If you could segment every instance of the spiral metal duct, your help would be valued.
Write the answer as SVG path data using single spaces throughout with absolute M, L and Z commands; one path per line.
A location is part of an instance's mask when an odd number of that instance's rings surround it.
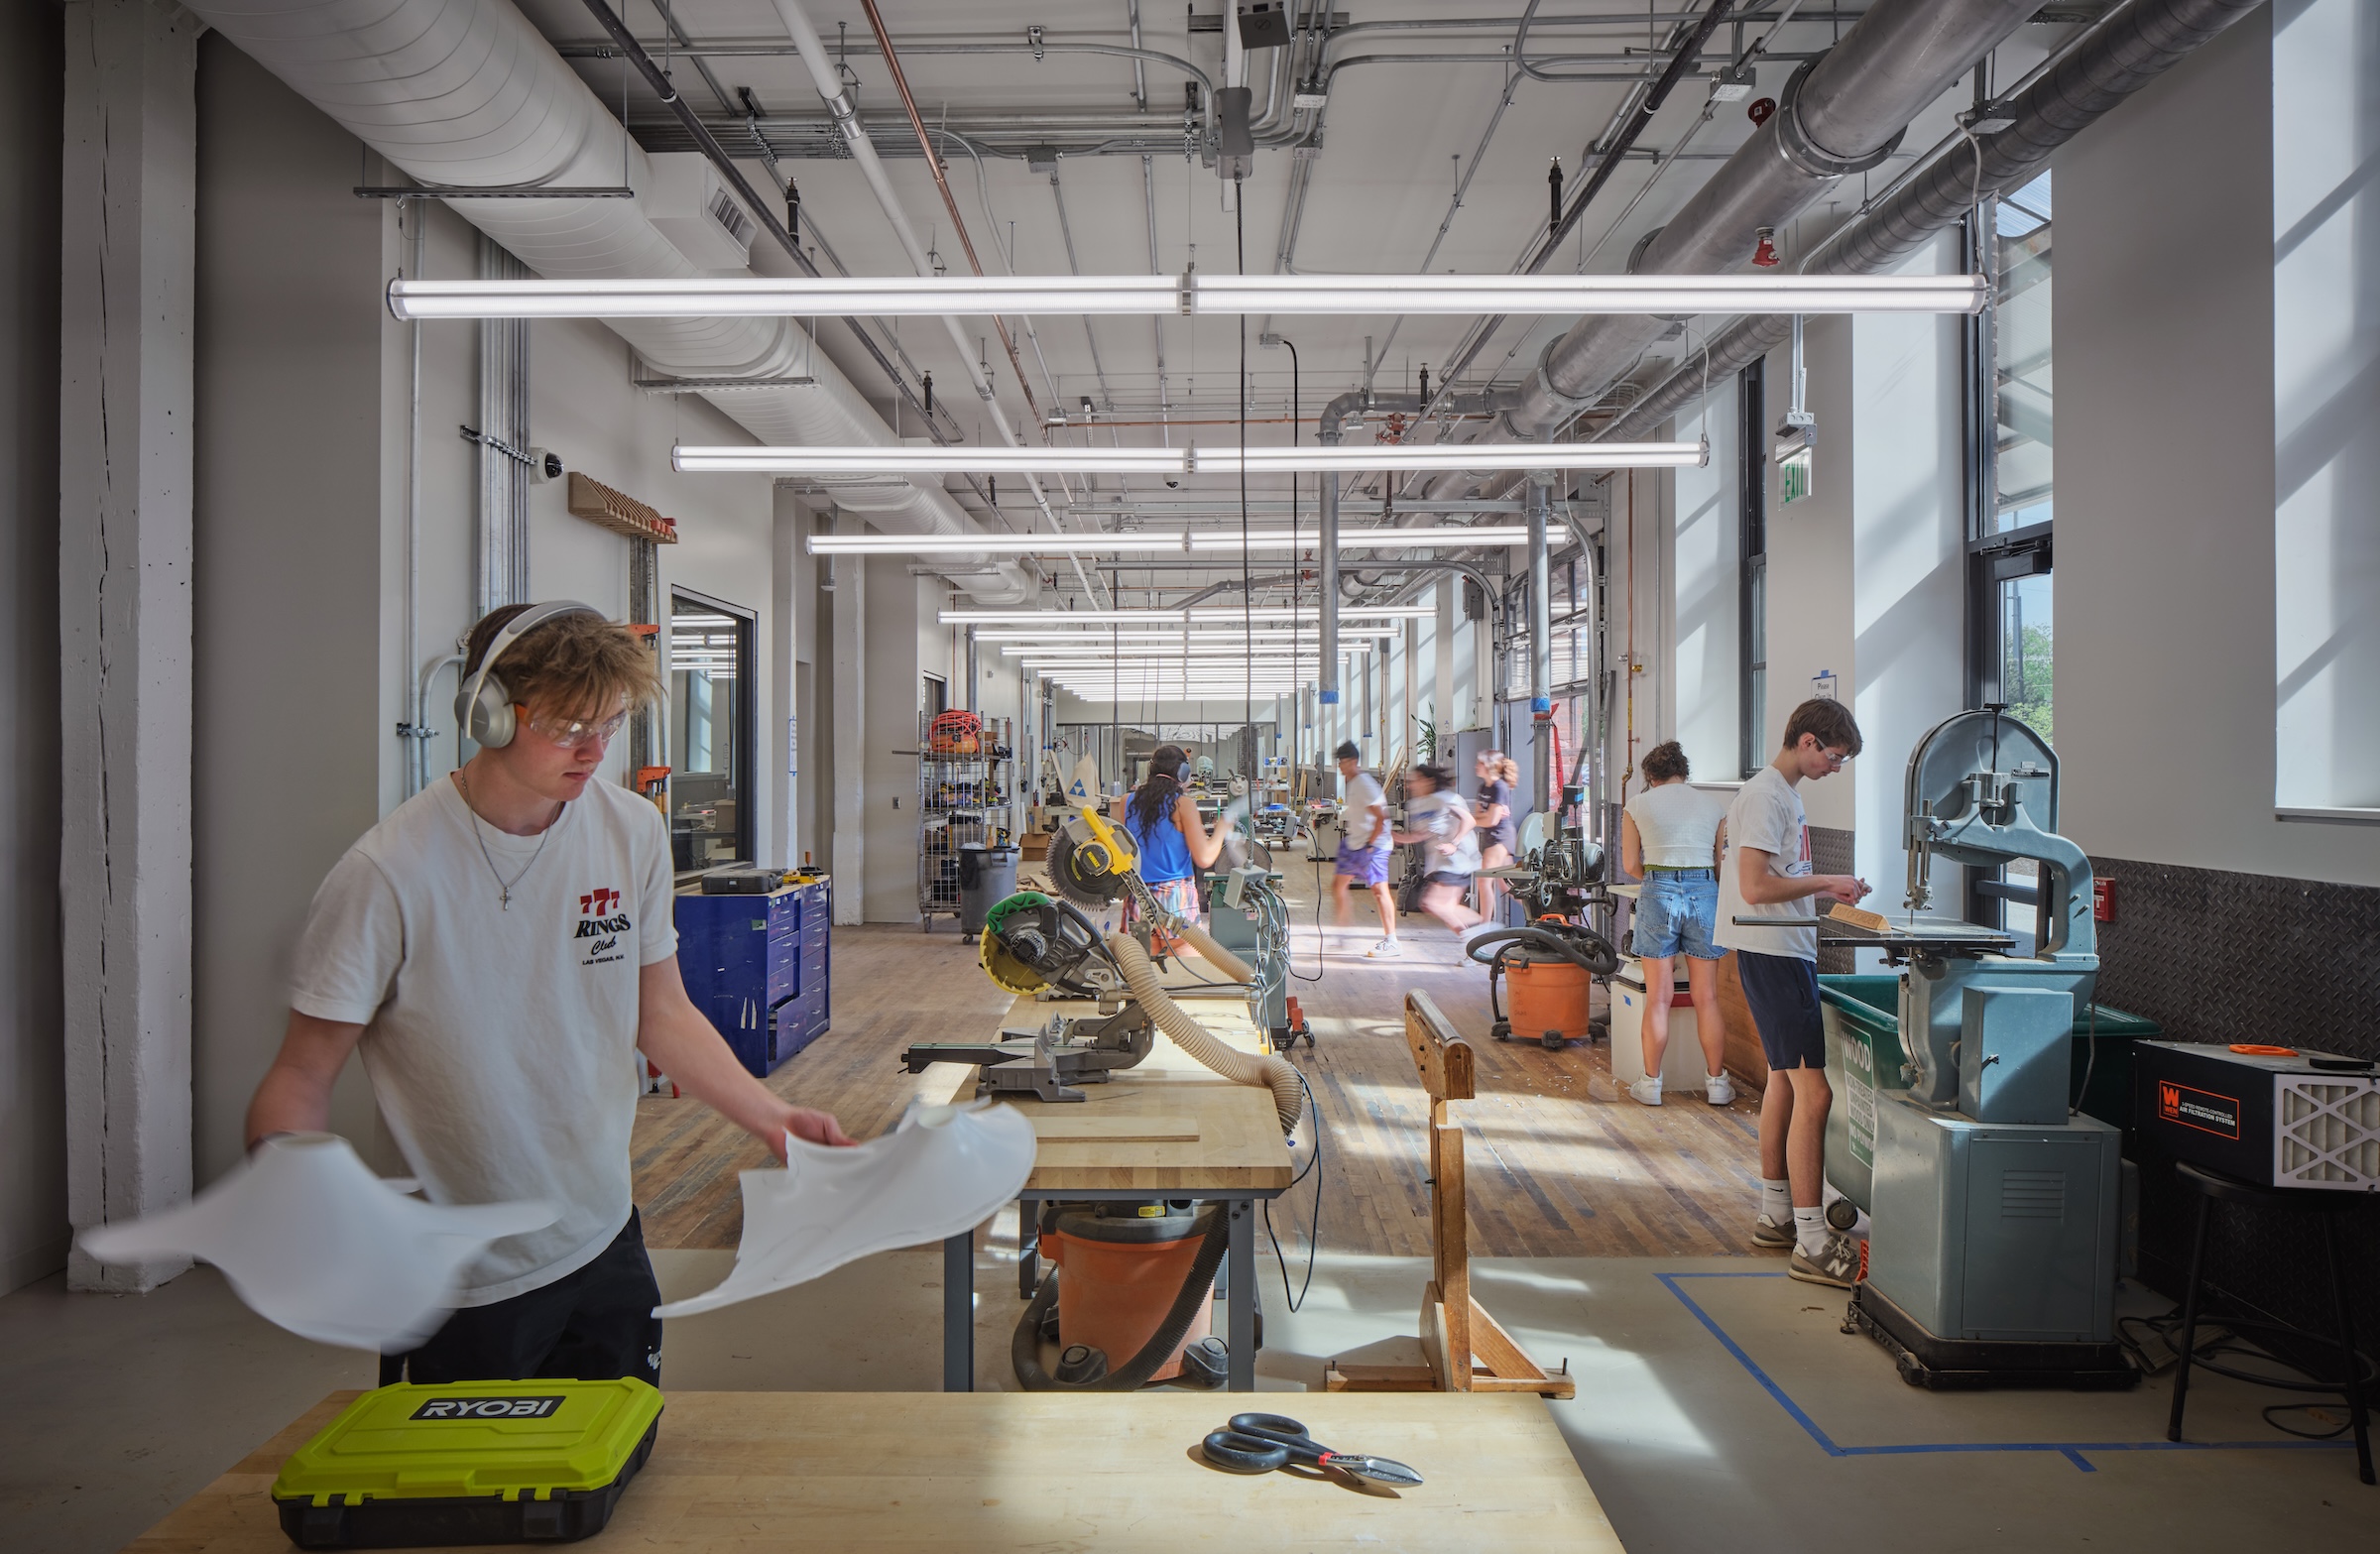
M 422 183 L 450 186 L 651 186 L 651 165 L 620 123 L 509 0 L 199 0 L 189 9 L 392 164 Z M 811 377 L 815 386 L 741 390 L 704 397 L 766 444 L 892 445 L 896 437 L 841 372 L 791 319 L 609 319 L 608 324 L 647 360 L 670 376 L 705 378 Z M 566 198 L 448 199 L 456 212 L 546 279 L 673 279 L 746 273 L 699 270 L 653 224 L 640 199 Z M 821 481 L 836 504 L 892 533 L 980 534 L 978 526 L 939 486 L 880 475 Z M 982 605 L 1020 604 L 1036 592 L 1032 577 L 1012 561 L 979 573 L 984 556 L 953 556 L 954 582 Z

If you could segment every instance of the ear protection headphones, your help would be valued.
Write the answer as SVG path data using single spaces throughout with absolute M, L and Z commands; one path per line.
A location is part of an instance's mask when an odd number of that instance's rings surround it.
M 459 689 L 454 702 L 455 718 L 469 738 L 484 748 L 502 748 L 511 744 L 519 731 L 512 690 L 492 672 L 500 657 L 521 638 L 540 625 L 560 617 L 581 613 L 603 616 L 603 612 L 577 601 L 559 600 L 532 605 L 502 627 L 490 643 L 473 676 Z

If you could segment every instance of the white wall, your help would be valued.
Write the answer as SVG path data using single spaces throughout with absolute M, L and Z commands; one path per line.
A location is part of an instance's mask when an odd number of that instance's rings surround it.
M 59 930 L 59 767 L 51 740 L 60 716 L 58 569 L 60 97 L 61 16 L 55 5 L 14 5 L 0 12 L 0 206 L 10 217 L 0 228 L 0 718 L 21 736 L 16 757 L 0 769 L 0 1294 L 48 1274 L 64 1264 L 66 1246 L 64 1096 Z
M 2362 810 L 2366 821 L 2380 822 L 2380 311 L 2373 303 L 2380 291 L 2380 195 L 2371 186 L 2380 166 L 2380 12 L 2355 0 L 2315 0 L 2292 9 L 2273 34 L 2272 79 L 2289 83 L 2273 99 L 2274 366 L 2275 378 L 2277 803 L 2285 807 Z
M 1814 678 L 1824 669 L 1836 672 L 1839 695 L 1849 695 L 1854 665 L 1853 515 L 1857 493 L 1856 462 L 1860 449 L 1859 398 L 1854 390 L 1854 319 L 1837 316 L 1811 319 L 1804 333 L 1810 408 L 1816 418 L 1818 439 L 1813 462 L 1812 495 L 1787 507 L 1777 503 L 1772 460 L 1767 528 L 1766 721 L 1770 755 L 1795 706 L 1812 695 Z M 1804 784 L 1801 791 L 1810 825 L 1850 831 L 1856 823 L 1853 783 L 1839 777 Z M 1791 354 L 1789 345 L 1770 352 L 1763 372 L 1779 415 L 1789 401 Z M 1908 751 L 1885 751 L 1871 737 L 1863 761 L 1904 769 Z M 1956 637 L 1956 618 L 1943 624 Z
M 1676 471 L 1668 533 L 1673 669 L 1668 688 L 1668 728 L 1684 747 L 1697 778 L 1731 779 L 1737 776 L 1740 727 L 1739 673 L 1740 614 L 1739 381 L 1731 376 L 1714 388 L 1701 412 L 1687 417 L 1676 428 L 1681 439 L 1708 432 L 1712 450 L 1708 467 Z
M 341 851 L 402 796 L 403 750 L 396 734 L 418 663 L 404 657 L 407 329 L 388 320 L 378 293 L 404 257 L 393 205 L 357 201 L 358 144 L 234 49 L 211 37 L 201 44 L 196 625 L 196 996 L 193 1021 L 196 1178 L 204 1182 L 237 1158 L 241 1114 L 282 1033 L 289 957 L 312 892 Z M 782 724 L 767 716 L 775 688 L 773 501 L 766 477 L 678 477 L 667 468 L 671 440 L 738 442 L 748 437 L 705 404 L 640 395 L 622 342 L 593 323 L 554 320 L 532 326 L 532 436 L 573 466 L 677 518 L 681 543 L 659 548 L 662 590 L 681 585 L 760 611 L 758 845 L 764 858 L 777 852 L 769 776 L 783 767 Z M 454 428 L 479 421 L 473 324 L 422 326 L 419 652 L 422 659 L 448 652 L 473 615 L 477 456 Z M 628 540 L 568 515 L 563 481 L 531 489 L 531 591 L 626 611 Z M 444 208 L 429 211 L 426 275 L 472 275 L 475 234 Z M 429 769 L 440 776 L 456 761 L 450 673 L 431 695 Z M 351 1072 L 334 1109 L 334 1125 L 369 1146 L 374 1131 L 368 1093 Z M 625 775 L 625 741 L 608 770 Z
M 1899 903 L 1906 890 L 1903 824 L 1907 760 L 1924 733 L 1964 706 L 1964 609 L 1965 509 L 1962 425 L 1964 355 L 1960 319 L 1918 314 L 1871 314 L 1851 319 L 1853 419 L 1857 438 L 1850 465 L 1852 613 L 1851 662 L 1839 665 L 1838 695 L 1852 705 L 1866 751 L 1842 777 L 1815 784 L 1814 789 L 1849 789 L 1855 798 L 1855 870 L 1886 903 Z M 1904 262 L 1898 273 L 1921 274 L 1958 268 L 1947 236 Z M 1956 882 L 1937 881 L 1938 894 Z
M 2275 818 L 2275 459 L 2271 11 L 2258 10 L 2075 140 L 2058 161 L 2060 221 L 2055 326 L 2059 363 L 2058 698 L 2066 830 L 2095 855 L 2354 884 L 2380 884 L 2380 828 L 2281 822 Z

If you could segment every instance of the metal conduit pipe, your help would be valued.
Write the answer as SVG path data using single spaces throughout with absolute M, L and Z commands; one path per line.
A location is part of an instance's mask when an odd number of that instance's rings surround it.
M 2037 178 L 2059 147 L 2261 4 L 2263 0 L 2136 0 L 2080 35 L 2007 96 L 2011 128 L 1981 139 L 1979 178 L 1974 147 L 1962 135 L 1947 140 L 1892 186 L 1864 215 L 1853 218 L 1813 251 L 1802 269 L 1812 274 L 1862 274 L 1884 270 L 1968 214 L 1970 195 L 2007 193 Z M 1722 382 L 1790 337 L 1789 316 L 1760 315 L 1741 318 L 1711 341 L 1708 382 Z M 1675 372 L 1593 437 L 1621 439 L 1660 422 L 1701 397 L 1707 379 L 1700 360 Z
M 917 276 L 930 277 L 933 273 L 930 257 L 919 240 L 858 116 L 821 39 L 798 0 L 774 0 L 774 5 L 812 79 L 813 86 L 827 106 Z M 1025 446 L 1010 422 L 981 364 L 967 352 L 963 327 L 957 317 L 944 316 L 942 320 L 973 386 L 1004 445 Z M 1024 472 L 1025 483 L 1053 535 L 1066 533 L 1053 511 L 1037 474 Z M 1078 556 L 1069 550 L 1068 558 L 1086 595 L 1098 602 L 1103 597 Z M 1030 402 L 1030 389 L 1023 384 L 1018 366 L 1019 387 Z M 912 121 L 923 128 L 911 104 Z M 925 154 L 933 160 L 929 143 Z
M 1894 150 L 1905 125 L 2039 9 L 2031 0 L 1878 0 L 1834 49 L 1796 73 L 1781 95 L 1779 108 L 1657 233 L 1631 268 L 1645 274 L 1724 273 L 1749 261 L 1758 228 L 1783 226 L 1846 176 L 1877 166 Z M 1542 353 L 1504 423 L 1488 433 L 1492 440 L 1526 440 L 1550 435 L 1627 372 L 1669 323 L 1653 317 L 1598 315 L 1583 319 Z M 1456 473 L 1433 483 L 1429 495 L 1452 495 L 1464 477 Z
M 408 177 L 434 186 L 651 186 L 650 162 L 605 105 L 512 4 L 451 5 L 441 0 L 197 0 L 192 12 Z M 813 387 L 724 393 L 710 402 L 764 443 L 890 445 L 894 433 L 794 320 L 715 319 L 615 319 L 608 324 L 645 360 L 672 376 L 704 378 L 813 377 Z M 702 273 L 652 222 L 639 199 L 452 199 L 451 208 L 537 274 L 548 279 L 690 279 Z M 936 484 L 921 486 L 897 477 L 852 477 L 823 482 L 835 503 L 893 533 L 975 534 L 981 531 Z M 1024 604 L 1038 591 L 1032 575 L 1012 563 L 964 579 L 960 586 L 985 606 Z
M 1550 796 L 1552 754 L 1550 655 L 1550 567 L 1548 530 L 1551 472 L 1531 472 L 1527 485 L 1529 599 L 1528 665 L 1531 697 L 1533 809 L 1541 814 L 1547 811 Z

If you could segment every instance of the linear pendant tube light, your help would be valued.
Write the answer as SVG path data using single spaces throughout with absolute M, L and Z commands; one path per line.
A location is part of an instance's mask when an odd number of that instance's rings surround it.
M 942 625 L 1092 626 L 1180 623 L 1186 621 L 1318 621 L 1319 606 L 1258 606 L 1250 611 L 1239 606 L 1211 606 L 1207 607 L 1101 610 L 1009 609 L 943 609 L 937 616 Z M 1435 618 L 1435 607 L 1427 605 L 1345 607 L 1341 613 L 1341 623 Z
M 1237 276 L 1186 274 L 1180 276 L 881 277 L 791 277 L 665 280 L 394 280 L 387 289 L 388 307 L 398 320 L 533 317 L 639 317 L 1216 314 L 1736 314 L 1884 312 L 1974 313 L 1982 307 L 1986 286 L 1979 276 L 1632 275 L 1334 275 Z
M 680 473 L 763 473 L 786 476 L 1002 473 L 1015 470 L 1051 474 L 1254 474 L 1698 467 L 1708 463 L 1708 444 L 1697 442 L 1637 442 L 1385 444 L 1234 448 L 943 446 L 915 447 L 679 446 L 672 453 L 673 468 Z
M 673 450 L 673 467 L 680 473 L 767 473 L 783 475 L 999 474 L 1013 472 L 1103 474 L 1182 474 L 1186 469 L 1183 450 L 1160 447 L 1058 448 L 1004 445 L 714 447 L 682 446 Z
M 1231 554 L 1300 550 L 1313 546 L 1316 536 L 1284 530 L 1256 531 L 1246 536 L 1227 530 L 1197 532 L 1071 533 L 1067 534 L 887 535 L 811 536 L 805 542 L 810 552 L 817 555 L 921 554 L 956 553 L 1012 555 L 1063 551 L 1084 555 L 1128 555 L 1175 552 Z M 1342 530 L 1339 537 L 1341 550 L 1517 547 L 1528 544 L 1528 530 L 1518 526 L 1431 527 Z

